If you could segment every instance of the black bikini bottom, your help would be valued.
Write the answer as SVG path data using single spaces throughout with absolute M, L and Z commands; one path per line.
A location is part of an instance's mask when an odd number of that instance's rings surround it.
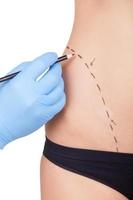
M 46 158 L 55 164 L 63 168 L 76 173 L 92 179 L 100 182 L 118 191 L 130 200 L 133 200 L 133 154 L 129 153 L 123 153 L 104 151 L 85 149 L 76 148 L 64 146 L 56 143 L 50 140 L 46 137 L 46 139 L 43 154 Z

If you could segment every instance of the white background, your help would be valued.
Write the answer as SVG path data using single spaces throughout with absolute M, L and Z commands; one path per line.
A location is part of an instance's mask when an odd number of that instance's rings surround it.
M 61 55 L 69 39 L 73 23 L 74 13 L 74 0 L 11 0 L 0 0 L 0 76 L 4 76 L 10 70 L 22 62 L 34 59 L 36 57 L 48 51 L 54 51 Z M 0 153 L 0 200 L 40 200 L 40 161 L 45 140 L 44 126 L 42 128 L 35 132 L 31 135 L 14 141 L 6 146 Z

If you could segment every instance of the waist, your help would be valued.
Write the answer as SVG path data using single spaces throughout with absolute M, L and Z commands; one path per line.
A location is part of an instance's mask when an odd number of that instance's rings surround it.
M 99 59 L 98 53 L 92 67 L 90 65 L 92 74 L 90 72 L 88 68 L 85 64 L 86 60 L 84 54 L 82 60 L 77 54 L 76 59 L 63 65 L 63 76 L 65 84 L 65 90 L 67 98 L 67 102 L 65 108 L 50 121 L 46 126 L 46 133 L 49 137 L 51 139 L 67 146 L 72 145 L 73 147 L 77 147 L 95 149 L 109 151 L 116 151 L 116 144 L 118 141 L 119 145 L 120 151 L 127 152 L 133 152 L 133 127 L 132 123 L 133 115 L 131 111 L 133 108 L 133 95 L 131 92 L 133 88 L 130 79 L 132 80 L 131 71 L 132 69 L 130 65 L 126 66 L 126 65 L 108 63 L 108 59 Z M 66 53 L 70 53 L 72 50 L 71 48 L 66 50 Z

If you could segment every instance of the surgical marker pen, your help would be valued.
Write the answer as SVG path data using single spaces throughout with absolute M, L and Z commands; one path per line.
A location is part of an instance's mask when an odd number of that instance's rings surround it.
M 57 60 L 54 64 L 53 62 L 53 65 L 62 61 L 67 60 L 73 57 L 75 54 L 66 54 L 68 55 L 64 55 L 60 57 L 59 56 Z M 0 78 L 0 82 L 1 82 L 12 79 L 13 78 L 19 73 L 22 71 L 17 71 L 19 72 L 14 72 L 16 73 L 9 74 L 5 76 Z M 51 67 L 52 67 L 51 65 L 50 67 L 48 67 L 46 71 L 42 74 L 40 78 L 39 76 L 39 80 L 42 76 L 43 74 L 44 76 L 44 73 L 48 73 L 47 72 L 50 68 Z

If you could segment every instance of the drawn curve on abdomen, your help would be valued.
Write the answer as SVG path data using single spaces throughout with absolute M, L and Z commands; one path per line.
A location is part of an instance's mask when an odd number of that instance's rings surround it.
M 90 71 L 89 72 L 95 83 L 100 95 L 100 97 L 105 108 L 105 113 L 108 119 L 109 125 L 109 130 L 110 130 L 113 137 L 114 142 L 115 144 L 116 152 L 119 152 L 118 143 L 118 141 L 115 134 L 114 133 L 114 126 L 118 125 L 117 124 L 110 116 L 109 112 L 106 107 L 106 102 L 104 97 L 103 96 L 101 87 L 98 82 L 94 73 L 92 73 L 91 69 L 90 69 L 93 65 L 95 61 L 95 58 L 93 58 L 91 62 L 89 64 L 85 62 L 84 63 L 84 59 L 82 55 L 78 53 L 72 48 L 71 49 L 68 45 L 66 48 L 76 55 L 77 55 L 77 57 L 81 60 L 85 67 L 88 67 L 86 68 Z

